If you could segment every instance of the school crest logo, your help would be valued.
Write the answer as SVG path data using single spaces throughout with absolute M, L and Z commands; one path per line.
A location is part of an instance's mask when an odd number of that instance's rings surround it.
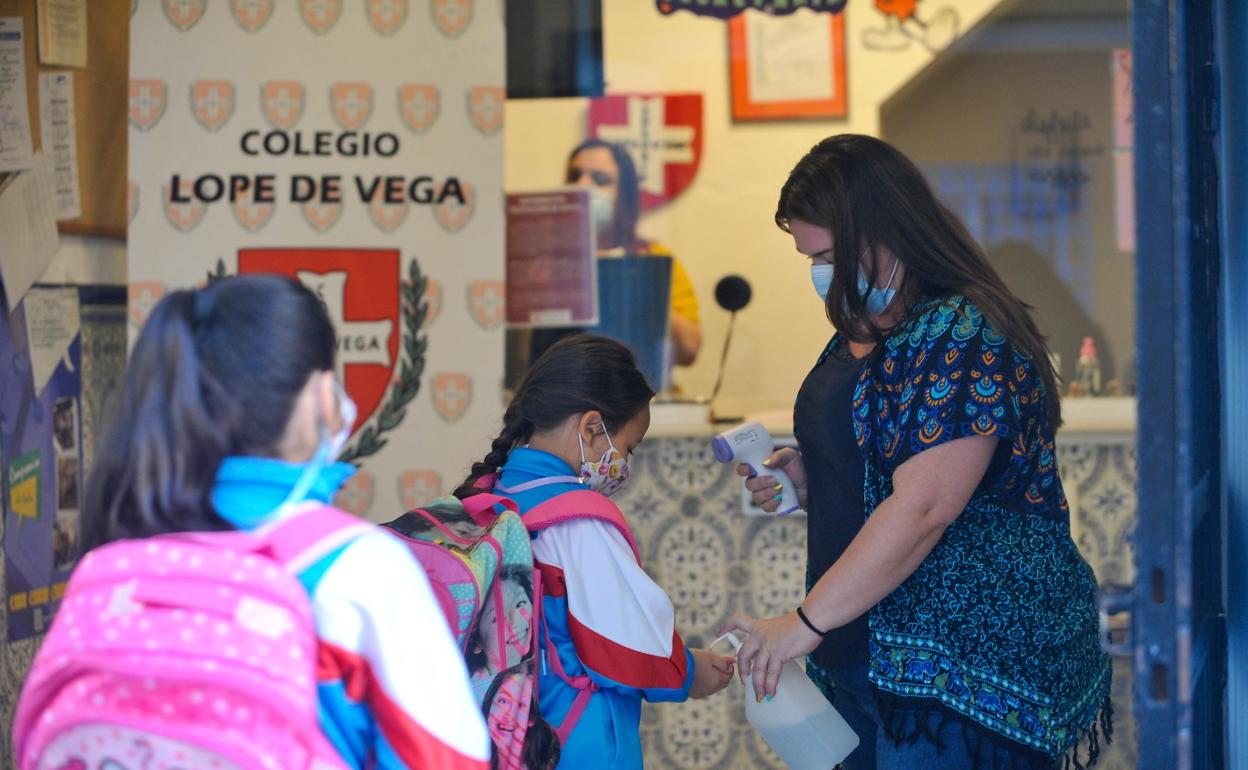
M 399 29 L 407 18 L 408 8 L 408 0 L 366 0 L 366 10 L 370 24 L 381 36 L 390 36 Z
M 473 215 L 475 206 L 475 190 L 467 183 L 460 183 L 463 195 L 462 203 L 456 196 L 450 196 L 433 206 L 435 218 L 439 224 L 447 231 L 453 233 L 457 232 L 465 226 Z
M 471 23 L 473 16 L 473 0 L 431 0 L 431 10 L 435 26 L 446 36 L 452 38 L 458 37 Z
M 336 224 L 342 213 L 344 206 L 340 203 L 330 203 L 310 202 L 302 205 L 301 210 L 305 221 L 315 230 L 319 233 L 326 233 Z
M 398 480 L 400 501 L 405 510 L 412 510 L 428 504 L 441 495 L 441 477 L 437 472 L 426 470 L 406 470 L 401 473 Z
M 369 214 L 374 224 L 384 233 L 392 233 L 402 225 L 411 209 L 407 200 L 400 203 L 387 203 L 380 198 L 369 204 Z
M 496 328 L 504 319 L 505 311 L 505 294 L 503 282 L 494 280 L 477 280 L 471 282 L 469 286 L 469 307 L 472 317 L 479 325 L 488 330 Z
M 477 86 L 469 89 L 467 97 L 467 106 L 470 119 L 474 127 L 481 133 L 488 136 L 497 132 L 503 125 L 505 93 L 503 87 L 491 86 Z
M 365 471 L 358 471 L 345 482 L 333 499 L 334 506 L 364 518 L 371 507 L 374 496 L 375 479 L 372 473 Z
M 294 81 L 270 81 L 262 84 L 260 90 L 262 112 L 270 125 L 276 129 L 287 130 L 294 127 L 304 113 L 305 103 L 305 89 L 301 83 Z
M 128 181 L 127 186 L 127 220 L 130 224 L 137 215 L 140 203 L 140 195 L 138 186 L 132 181 Z
M 386 444 L 385 434 L 402 424 L 407 406 L 419 390 L 427 341 L 421 325 L 426 281 L 416 260 L 410 260 L 406 281 L 400 281 L 400 252 L 396 249 L 338 248 L 243 248 L 238 253 L 239 273 L 276 273 L 298 279 L 321 299 L 337 333 L 336 373 L 360 411 L 352 430 L 354 443 L 346 448 L 339 459 L 346 463 L 374 454 Z
M 427 279 L 427 284 L 425 293 L 425 297 L 427 304 L 427 308 L 426 324 L 432 323 L 437 318 L 442 308 L 442 301 L 443 293 L 441 283 L 434 279 Z
M 275 0 L 230 0 L 230 6 L 232 14 L 237 23 L 247 32 L 254 33 L 260 29 L 269 21 L 273 14 Z
M 188 180 L 180 180 L 179 189 L 179 197 L 190 202 L 173 202 L 172 197 L 172 191 L 169 184 L 162 186 L 165 216 L 171 225 L 180 232 L 187 233 L 194 229 L 203 219 L 207 212 L 207 205 L 196 200 L 193 194 L 193 184 Z
M 331 107 L 335 120 L 344 130 L 351 131 L 357 130 L 363 126 L 371 116 L 373 107 L 372 87 L 366 83 L 336 83 L 331 86 Z
M 323 35 L 327 33 L 335 26 L 342 14 L 342 0 L 299 0 L 298 5 L 301 17 L 306 25 L 316 34 Z
M 591 100 L 589 118 L 590 136 L 625 146 L 637 167 L 643 209 L 653 209 L 675 198 L 688 188 L 696 176 L 701 161 L 703 142 L 703 103 L 701 94 L 636 94 L 632 95 L 617 95 Z
M 201 80 L 191 84 L 191 102 L 193 115 L 198 123 L 210 132 L 215 132 L 225 125 L 233 114 L 235 105 L 235 88 L 232 82 L 219 80 Z
M 203 16 L 206 8 L 207 0 L 162 0 L 162 7 L 167 20 L 176 28 L 184 32 L 195 26 Z
M 403 84 L 398 91 L 398 98 L 400 114 L 406 126 L 415 134 L 423 134 L 431 127 L 438 117 L 440 109 L 440 92 L 435 86 L 427 84 Z
M 238 200 L 232 205 L 232 211 L 237 222 L 246 230 L 251 233 L 257 233 L 268 224 L 274 214 L 275 208 L 275 203 L 257 203 L 254 199 L 254 187 L 240 193 Z
M 143 326 L 155 305 L 166 293 L 166 287 L 164 283 L 153 281 L 139 281 L 130 283 L 128 287 L 128 313 L 129 319 L 138 329 Z
M 166 84 L 159 80 L 129 80 L 128 113 L 130 122 L 141 131 L 148 131 L 159 121 L 165 112 L 167 101 Z
M 434 404 L 436 412 L 447 422 L 453 423 L 459 420 L 467 410 L 471 403 L 472 397 L 472 381 L 469 375 L 465 373 L 442 373 L 435 375 L 433 386 Z

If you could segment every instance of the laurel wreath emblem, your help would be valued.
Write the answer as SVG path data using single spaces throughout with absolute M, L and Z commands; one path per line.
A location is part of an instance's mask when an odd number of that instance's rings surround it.
M 423 274 L 415 257 L 409 263 L 408 280 L 400 285 L 400 308 L 404 329 L 398 378 L 391 384 L 387 398 L 368 423 L 362 428 L 354 442 L 347 444 L 338 461 L 359 465 L 361 460 L 377 453 L 389 443 L 386 436 L 405 420 L 407 407 L 419 393 L 421 379 L 425 368 L 428 338 L 423 331 L 429 311 L 426 295 L 428 280 Z M 209 284 L 228 276 L 223 260 L 218 260 L 217 267 L 206 275 Z

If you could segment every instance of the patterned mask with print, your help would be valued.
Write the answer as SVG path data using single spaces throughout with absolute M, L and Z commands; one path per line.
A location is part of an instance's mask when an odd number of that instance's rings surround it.
M 581 482 L 591 490 L 609 497 L 619 491 L 629 479 L 630 473 L 628 461 L 614 446 L 610 436 L 604 428 L 604 434 L 607 438 L 609 448 L 597 462 L 586 459 L 584 443 L 578 433 L 578 440 L 582 461 L 579 476 Z

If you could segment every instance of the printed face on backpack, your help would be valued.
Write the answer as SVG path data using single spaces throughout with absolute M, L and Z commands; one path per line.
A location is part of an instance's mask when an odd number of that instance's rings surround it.
M 520 582 L 504 578 L 500 582 L 504 619 L 504 625 L 500 632 L 495 600 L 485 602 L 479 624 L 479 638 L 491 673 L 507 668 L 519 662 L 529 650 L 532 618 L 532 598 Z

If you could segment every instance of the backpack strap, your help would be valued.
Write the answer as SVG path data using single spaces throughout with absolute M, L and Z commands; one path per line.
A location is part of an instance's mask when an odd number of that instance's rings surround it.
M 640 564 L 640 553 L 630 527 L 619 508 L 602 494 L 588 490 L 575 490 L 558 495 L 535 507 L 521 517 L 528 531 L 535 533 L 560 523 L 580 519 L 597 520 L 609 523 L 622 533 Z
M 487 527 L 495 517 L 492 510 L 495 506 L 500 505 L 506 509 L 518 514 L 519 510 L 518 505 L 509 498 L 489 492 L 483 490 L 481 493 L 470 496 L 461 501 L 465 512 L 479 524 Z
M 274 557 L 293 574 L 299 573 L 330 553 L 373 529 L 373 525 L 347 513 L 327 505 L 317 503 L 303 506 L 271 523 L 259 528 L 252 533 Z

